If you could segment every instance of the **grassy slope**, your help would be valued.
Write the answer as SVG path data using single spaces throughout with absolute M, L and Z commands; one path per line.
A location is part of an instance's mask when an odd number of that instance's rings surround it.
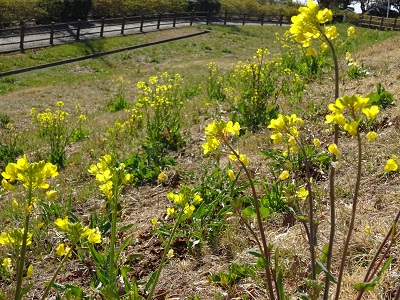
M 59 182 L 65 191 L 62 199 L 65 204 L 71 192 L 70 187 L 64 182 L 74 182 L 74 190 L 75 210 L 87 213 L 81 206 L 88 199 L 92 199 L 98 193 L 85 174 L 87 166 L 107 150 L 105 145 L 101 140 L 101 135 L 117 118 L 121 117 L 121 113 L 111 114 L 104 108 L 114 89 L 111 79 L 121 76 L 133 83 L 128 88 L 131 92 L 128 100 L 133 101 L 135 97 L 134 88 L 136 82 L 166 71 L 170 73 L 180 73 L 185 80 L 190 98 L 187 104 L 185 129 L 194 128 L 201 133 L 204 127 L 202 119 L 221 114 L 220 109 L 210 110 L 204 116 L 205 84 L 207 73 L 207 65 L 211 60 L 227 67 L 241 60 L 251 58 L 258 47 L 268 47 L 272 53 L 278 51 L 277 45 L 273 43 L 276 32 L 284 33 L 285 27 L 273 27 L 212 26 L 203 28 L 214 30 L 210 34 L 199 37 L 113 55 L 93 60 L 28 73 L 0 79 L 0 102 L 1 112 L 10 115 L 18 130 L 27 130 L 26 136 L 33 137 L 30 131 L 29 109 L 33 106 L 41 108 L 52 106 L 61 98 L 66 104 L 66 108 L 72 109 L 79 102 L 89 117 L 92 137 L 69 148 L 71 166 L 62 172 Z M 25 54 L 5 55 L 1 56 L 1 71 L 52 61 L 62 58 L 79 56 L 95 49 L 97 51 L 160 39 L 182 32 L 191 32 L 197 28 L 170 30 L 129 37 L 94 41 L 90 45 L 79 43 L 29 52 Z M 390 37 L 397 36 L 396 32 L 380 32 L 357 28 L 358 36 L 351 44 L 346 44 L 338 54 L 342 55 L 346 51 L 354 52 L 365 49 Z M 43 147 L 40 141 L 33 138 L 26 141 L 26 152 Z M 2 223 L 11 216 L 7 213 L 1 216 Z M 3 202 L 6 211 L 9 203 Z M 310 87 L 318 94 L 318 88 Z M 199 85 L 202 89 L 193 88 Z M 200 122 L 197 126 L 194 122 Z

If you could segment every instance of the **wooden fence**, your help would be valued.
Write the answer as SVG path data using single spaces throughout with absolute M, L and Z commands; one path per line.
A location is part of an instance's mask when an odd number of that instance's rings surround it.
M 290 16 L 278 15 L 264 15 L 260 16 L 244 14 L 238 15 L 226 13 L 219 14 L 215 14 L 208 12 L 192 12 L 170 13 L 118 18 L 87 21 L 80 21 L 65 23 L 53 23 L 46 25 L 28 26 L 22 23 L 20 26 L 4 29 L 0 29 L 0 52 L 8 52 L 36 48 L 88 39 L 110 36 L 121 35 L 126 35 L 169 28 L 174 28 L 182 24 L 191 26 L 194 24 L 239 24 L 243 25 L 248 24 L 258 24 L 263 25 L 267 23 L 281 25 L 290 23 Z
M 398 18 L 391 18 L 379 17 L 368 15 L 361 14 L 358 23 L 359 26 L 378 29 L 381 30 L 400 30 L 400 24 L 398 24 Z

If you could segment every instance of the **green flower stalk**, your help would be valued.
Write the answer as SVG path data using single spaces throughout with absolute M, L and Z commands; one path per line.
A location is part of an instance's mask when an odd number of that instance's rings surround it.
M 109 154 L 102 157 L 98 163 L 90 166 L 89 173 L 96 176 L 96 180 L 100 183 L 99 188 L 104 194 L 106 197 L 108 205 L 111 211 L 111 230 L 109 254 L 108 283 L 112 289 L 111 293 L 117 294 L 116 286 L 117 260 L 115 248 L 116 246 L 117 222 L 117 216 L 119 200 L 119 195 L 124 185 L 133 181 L 133 175 L 126 173 L 125 166 L 123 163 L 118 164 L 113 156 Z
M 234 149 L 228 140 L 228 135 L 233 135 L 238 136 L 240 131 L 240 125 L 238 122 L 234 123 L 232 121 L 226 122 L 222 120 L 220 121 L 215 121 L 206 127 L 205 132 L 207 140 L 202 146 L 204 150 L 204 154 L 210 153 L 218 149 L 222 143 L 226 145 L 230 151 L 229 158 L 234 161 L 238 161 L 245 172 L 250 184 L 251 189 L 254 201 L 254 206 L 256 211 L 257 221 L 260 233 L 262 246 L 258 243 L 260 251 L 265 259 L 265 269 L 269 296 L 271 300 L 275 299 L 274 286 L 274 282 L 271 270 L 271 250 L 268 246 L 262 223 L 262 219 L 258 197 L 255 188 L 251 175 L 247 167 L 249 165 L 249 161 L 246 155 L 238 153 L 240 152 Z M 258 242 L 258 238 L 255 234 L 255 238 Z M 253 234 L 254 234 L 254 231 L 249 231 Z

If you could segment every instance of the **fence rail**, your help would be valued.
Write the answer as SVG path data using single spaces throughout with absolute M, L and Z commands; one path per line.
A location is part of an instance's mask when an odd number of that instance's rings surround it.
M 361 14 L 358 23 L 359 26 L 378 29 L 381 30 L 400 30 L 400 25 L 397 17 L 395 18 L 391 18 L 379 17 L 368 15 Z
M 46 25 L 27 26 L 23 23 L 19 26 L 11 28 L 0 29 L 0 53 L 18 51 L 23 51 L 26 49 L 38 48 L 88 39 L 99 38 L 108 36 L 127 35 L 169 28 L 174 28 L 181 25 L 206 24 L 239 24 L 243 25 L 248 24 L 276 24 L 281 26 L 289 23 L 290 17 L 282 15 L 264 15 L 260 16 L 243 14 L 239 15 L 226 13 L 218 14 L 207 12 L 193 12 L 169 13 L 107 19 L 103 18 L 99 20 L 85 21 L 79 21 L 64 23 L 53 23 Z

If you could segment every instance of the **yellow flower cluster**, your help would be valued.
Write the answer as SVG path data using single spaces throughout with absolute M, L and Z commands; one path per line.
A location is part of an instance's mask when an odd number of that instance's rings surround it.
M 112 127 L 109 128 L 106 133 L 108 137 L 112 138 L 116 140 L 123 140 L 127 138 L 131 138 L 135 136 L 142 125 L 143 117 L 142 113 L 138 109 L 134 108 L 125 112 L 129 114 L 126 120 L 122 122 L 117 120 Z
M 177 193 L 169 192 L 167 195 L 168 199 L 173 202 L 174 206 L 172 207 L 168 207 L 166 213 L 169 215 L 175 215 L 176 211 L 175 212 L 175 208 L 179 207 L 183 208 L 183 213 L 188 220 L 193 214 L 197 205 L 198 205 L 203 201 L 202 197 L 198 194 L 191 191 L 188 191 L 190 190 L 186 188 L 185 187 L 184 192 Z
M 345 94 L 342 98 L 338 98 L 335 103 L 331 103 L 328 107 L 331 112 L 332 113 L 326 116 L 326 123 L 331 123 L 341 125 L 345 131 L 347 131 L 350 135 L 354 136 L 358 133 L 358 129 L 359 123 L 363 115 L 368 120 L 374 120 L 376 116 L 379 112 L 378 106 L 370 104 L 369 98 L 356 95 L 349 96 Z M 376 138 L 376 133 L 370 131 L 367 135 L 367 138 L 370 142 Z
M 9 163 L 6 167 L 5 172 L 2 172 L 3 179 L 2 182 L 2 186 L 7 190 L 13 190 L 14 186 L 11 184 L 18 181 L 21 182 L 26 189 L 33 190 L 37 188 L 45 189 L 49 188 L 49 184 L 45 181 L 48 178 L 54 177 L 58 175 L 57 166 L 50 163 L 46 163 L 43 161 L 31 163 L 28 162 L 26 155 L 23 156 L 23 157 L 17 160 L 17 163 Z
M 313 0 L 308 0 L 307 7 L 299 7 L 300 14 L 291 18 L 292 23 L 289 32 L 294 36 L 296 41 L 300 43 L 307 48 L 307 56 L 312 56 L 316 57 L 318 54 L 316 50 L 312 46 L 312 41 L 318 39 L 322 36 L 329 40 L 334 39 L 339 35 L 335 26 L 324 26 L 322 29 L 321 25 L 332 21 L 333 14 L 331 10 L 327 9 L 320 10 L 317 4 Z M 347 34 L 349 37 L 355 34 L 355 28 L 352 26 L 347 29 Z M 329 47 L 325 42 L 321 44 L 321 51 L 324 52 Z
M 109 154 L 103 156 L 97 164 L 91 165 L 88 171 L 91 174 L 96 176 L 96 180 L 100 183 L 99 188 L 104 194 L 109 201 L 116 191 L 118 193 L 121 186 L 133 181 L 133 175 L 126 172 L 124 163 L 117 164 L 114 157 Z
M 7 231 L 1 233 L 0 238 L 0 244 L 4 246 L 12 245 L 16 245 L 21 246 L 23 242 L 23 237 L 24 229 L 22 229 L 16 228 L 12 230 L 7 232 Z M 30 245 L 31 243 L 32 234 L 28 233 L 27 240 L 27 245 Z
M 300 7 L 299 10 L 300 14 L 291 18 L 292 23 L 290 27 L 290 33 L 295 36 L 296 41 L 303 44 L 303 47 L 310 47 L 313 39 L 318 39 L 322 32 L 320 25 L 332 21 L 333 14 L 332 11 L 326 8 L 320 11 L 317 4 L 311 0 L 309 0 L 306 7 Z M 324 33 L 329 39 L 333 39 L 337 36 L 336 27 L 334 26 L 327 26 Z
M 101 234 L 98 228 L 89 228 L 88 226 L 84 226 L 81 222 L 70 223 L 68 219 L 68 215 L 64 219 L 58 218 L 57 219 L 54 223 L 58 226 L 60 230 L 67 233 L 71 236 L 71 240 L 75 241 L 81 238 L 87 238 L 87 241 L 92 244 L 97 243 L 101 243 Z
M 180 87 L 182 83 L 182 79 L 180 75 L 176 74 L 172 77 L 166 72 L 159 77 L 157 76 L 150 76 L 148 82 L 148 83 L 142 81 L 137 83 L 137 86 L 140 92 L 140 96 L 136 104 L 137 108 L 148 107 L 162 107 L 167 106 L 182 105 L 182 102 L 177 103 L 177 91 Z
M 202 146 L 204 150 L 204 154 L 207 154 L 217 149 L 220 145 L 221 140 L 226 140 L 228 133 L 238 137 L 240 130 L 240 126 L 237 121 L 234 125 L 232 121 L 226 122 L 221 120 L 219 121 L 214 121 L 205 128 L 205 134 L 208 140 Z
M 288 115 L 286 116 L 279 114 L 277 118 L 272 120 L 271 121 L 268 127 L 274 131 L 270 137 L 273 141 L 274 144 L 282 144 L 282 143 L 290 145 L 290 149 L 293 153 L 298 151 L 297 144 L 297 138 L 299 134 L 298 127 L 303 127 L 303 121 L 300 117 L 299 119 L 296 114 Z

